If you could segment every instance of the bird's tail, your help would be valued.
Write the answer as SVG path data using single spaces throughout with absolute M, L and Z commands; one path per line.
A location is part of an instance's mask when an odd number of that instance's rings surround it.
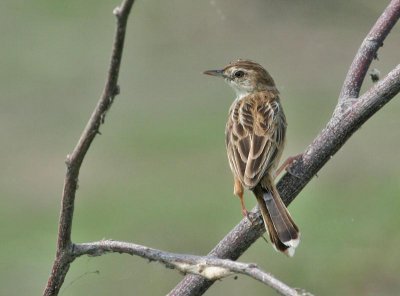
M 274 184 L 271 184 L 270 189 L 266 189 L 259 185 L 253 191 L 257 199 L 259 207 L 261 211 L 263 219 L 271 241 L 275 249 L 284 253 L 291 257 L 294 255 L 295 249 L 298 245 L 300 241 L 300 233 L 298 228 L 292 219 L 277 190 L 276 189 Z

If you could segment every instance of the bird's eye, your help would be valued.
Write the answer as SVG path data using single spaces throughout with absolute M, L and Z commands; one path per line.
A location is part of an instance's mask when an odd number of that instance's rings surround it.
M 245 73 L 243 71 L 239 70 L 235 72 L 234 75 L 236 78 L 240 78 L 244 76 Z

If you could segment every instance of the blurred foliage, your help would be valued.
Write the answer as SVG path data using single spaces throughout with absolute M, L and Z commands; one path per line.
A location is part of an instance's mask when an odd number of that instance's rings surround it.
M 254 59 L 267 67 L 278 84 L 289 123 L 288 142 L 284 157 L 303 151 L 328 120 L 335 104 L 345 74 L 359 45 L 388 1 L 260 1 L 225 1 L 174 1 L 137 1 L 131 15 L 120 78 L 121 92 L 83 164 L 77 197 L 73 234 L 74 241 L 81 242 L 108 238 L 130 241 L 174 252 L 206 254 L 223 235 L 241 219 L 239 202 L 232 194 L 232 181 L 226 158 L 223 134 L 227 111 L 234 93 L 224 84 L 201 74 L 203 70 L 221 67 L 237 57 Z M 37 1 L 5 0 L 0 3 L 1 61 L 0 81 L 2 89 L 0 127 L 3 142 L 0 148 L 2 158 L 0 223 L 1 227 L 0 261 L 1 295 L 39 295 L 47 279 L 54 256 L 60 199 L 65 170 L 64 159 L 73 148 L 101 92 L 107 70 L 114 30 L 113 9 L 119 1 Z M 398 209 L 400 205 L 399 102 L 396 98 L 358 132 L 307 187 L 289 208 L 302 231 L 302 242 L 295 257 L 289 259 L 277 253 L 260 239 L 240 260 L 258 264 L 292 286 L 304 288 L 318 295 L 395 295 L 400 288 L 398 279 L 400 258 L 397 248 L 400 243 Z M 123 255 L 108 255 L 97 258 L 82 257 L 73 263 L 60 295 L 164 295 L 183 277 L 159 265 Z M 275 295 L 273 291 L 254 281 L 241 276 L 236 281 L 232 278 L 219 282 L 210 289 L 207 295 Z M 392 32 L 373 65 L 384 75 L 399 62 L 400 30 L 398 26 Z M 255 205 L 254 197 L 247 193 L 248 207 Z M 364 88 L 373 85 L 367 78 Z

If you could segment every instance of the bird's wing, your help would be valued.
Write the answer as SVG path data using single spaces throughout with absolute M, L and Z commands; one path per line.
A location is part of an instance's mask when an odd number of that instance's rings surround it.
M 271 168 L 276 166 L 283 148 L 285 138 L 286 124 L 285 118 L 280 106 L 279 99 L 273 98 L 267 93 L 258 93 L 244 98 L 236 103 L 232 106 L 226 129 L 226 143 L 229 162 L 233 172 L 241 181 L 244 186 L 250 189 L 254 188 Z

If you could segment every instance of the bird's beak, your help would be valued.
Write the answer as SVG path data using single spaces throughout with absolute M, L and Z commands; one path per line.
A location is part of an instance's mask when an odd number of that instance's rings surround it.
M 224 72 L 224 70 L 208 70 L 203 72 L 204 74 L 218 77 L 225 77 Z

